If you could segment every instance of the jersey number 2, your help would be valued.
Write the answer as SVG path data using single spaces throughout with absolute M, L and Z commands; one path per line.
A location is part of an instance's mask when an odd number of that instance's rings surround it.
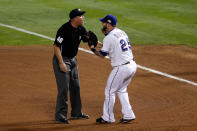
M 131 47 L 128 37 L 126 40 L 128 41 L 126 41 L 123 39 L 120 40 L 121 48 L 123 52 L 127 51 L 132 48 Z

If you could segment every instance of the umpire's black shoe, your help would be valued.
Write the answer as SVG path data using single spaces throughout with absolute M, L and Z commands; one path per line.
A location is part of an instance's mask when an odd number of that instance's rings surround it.
M 68 124 L 71 123 L 67 120 L 69 119 L 62 119 L 64 118 L 60 119 L 56 119 L 56 123 L 59 124 Z
M 57 124 L 69 124 L 70 123 L 65 115 L 61 114 L 63 113 L 59 113 L 57 114 L 56 115 L 55 120 Z
M 78 116 L 74 116 L 72 114 L 70 119 L 72 120 L 79 119 L 89 119 L 89 116 L 85 114 L 82 113 L 82 114 Z
M 136 119 L 127 119 L 121 118 L 123 119 L 120 119 L 119 123 L 128 123 Z
M 96 123 L 103 124 L 105 124 L 110 123 L 106 121 L 101 117 L 96 119 Z

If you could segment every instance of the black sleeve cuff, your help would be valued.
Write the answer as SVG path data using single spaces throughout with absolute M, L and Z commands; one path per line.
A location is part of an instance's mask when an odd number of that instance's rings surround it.
M 53 45 L 57 45 L 55 46 L 60 47 L 62 46 L 58 43 L 56 42 L 55 41 Z

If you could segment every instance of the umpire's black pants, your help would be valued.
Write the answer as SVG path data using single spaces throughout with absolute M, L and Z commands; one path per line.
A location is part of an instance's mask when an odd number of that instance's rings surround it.
M 67 73 L 60 71 L 59 64 L 57 57 L 54 54 L 53 60 L 53 66 L 54 72 L 56 79 L 57 86 L 58 88 L 58 92 L 56 106 L 55 118 L 56 120 L 61 118 L 63 117 L 67 118 L 68 108 L 68 99 L 67 94 L 68 96 L 68 90 L 70 91 L 70 95 L 71 109 L 72 107 L 71 114 L 73 116 L 80 116 L 82 112 L 81 113 L 82 104 L 81 106 L 80 89 L 78 71 L 78 65 L 76 57 L 75 57 L 71 59 L 64 57 L 63 56 L 64 63 L 65 63 L 67 67 Z

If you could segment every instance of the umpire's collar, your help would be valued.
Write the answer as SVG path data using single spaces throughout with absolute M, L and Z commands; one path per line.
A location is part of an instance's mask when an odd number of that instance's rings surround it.
M 79 29 L 80 25 L 77 27 L 73 27 L 72 23 L 71 25 L 71 20 L 69 20 L 69 25 L 73 30 L 78 29 Z

